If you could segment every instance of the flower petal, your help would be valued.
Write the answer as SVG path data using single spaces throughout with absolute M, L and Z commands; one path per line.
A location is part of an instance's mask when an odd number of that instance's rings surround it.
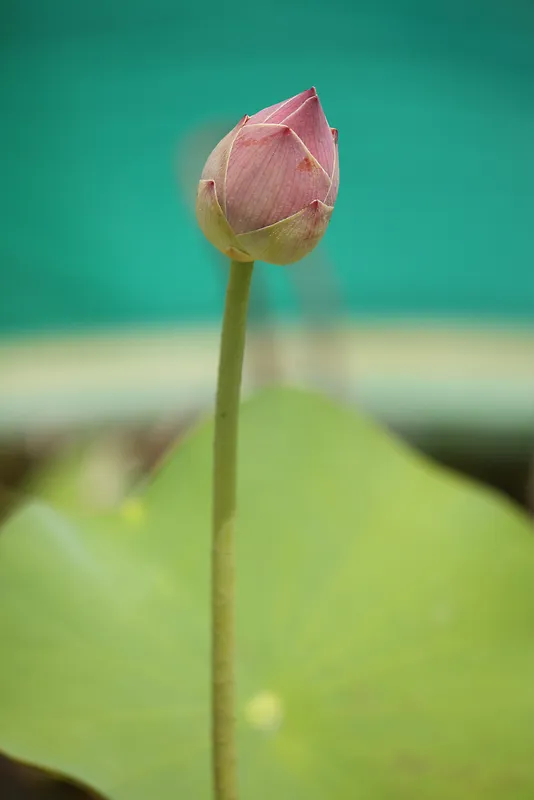
M 217 199 L 216 186 L 214 180 L 200 180 L 197 194 L 196 213 L 199 226 L 206 237 L 217 249 L 235 260 L 248 262 L 252 260 L 251 256 L 241 248 L 224 215 Z
M 332 181 L 300 140 L 287 126 L 266 124 L 252 125 L 248 124 L 239 133 L 233 146 L 228 166 L 226 188 L 226 217 L 235 235 L 266 227 L 293 215 L 317 198 L 325 199 Z
M 250 117 L 251 122 L 254 124 L 269 122 L 271 124 L 281 122 L 284 117 L 290 114 L 297 109 L 310 97 L 316 95 L 315 87 L 312 87 L 297 95 L 279 103 L 266 108 Z
M 314 200 L 305 208 L 296 214 L 268 227 L 248 233 L 241 234 L 236 237 L 240 248 L 248 252 L 254 260 L 259 260 L 278 265 L 288 265 L 301 259 L 313 250 L 324 234 L 334 209 L 318 200 Z
M 245 115 L 238 123 L 217 145 L 208 157 L 201 175 L 201 180 L 214 180 L 216 189 L 218 202 L 223 210 L 225 209 L 225 182 L 227 165 L 233 144 L 240 130 L 247 121 L 249 116 Z
M 331 131 L 335 147 L 335 158 L 331 185 L 325 200 L 325 204 L 333 206 L 334 205 L 337 197 L 339 185 L 339 166 L 338 143 L 338 133 L 337 129 L 331 129 Z
M 318 96 L 314 95 L 307 100 L 295 111 L 283 119 L 283 124 L 287 125 L 296 133 L 331 178 L 333 173 L 335 146 L 330 128 L 324 113 Z

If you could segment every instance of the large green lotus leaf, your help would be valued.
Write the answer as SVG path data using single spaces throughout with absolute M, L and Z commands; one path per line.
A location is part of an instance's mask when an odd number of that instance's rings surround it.
M 61 445 L 31 477 L 27 491 L 48 503 L 67 511 L 89 512 L 110 507 L 127 491 L 132 482 L 131 459 L 124 445 L 124 439 L 111 436 L 104 431 Z
M 287 390 L 270 390 L 244 405 L 242 414 L 238 530 L 238 726 L 241 797 L 261 800 L 531 800 L 534 796 L 534 543 L 529 521 L 504 500 L 433 466 L 361 417 L 320 397 Z M 11 755 L 79 778 L 116 800 L 208 800 L 210 796 L 209 737 L 209 524 L 212 426 L 207 423 L 171 454 L 142 496 L 131 499 L 117 516 L 81 516 L 36 502 L 14 516 L 0 537 L 0 746 Z

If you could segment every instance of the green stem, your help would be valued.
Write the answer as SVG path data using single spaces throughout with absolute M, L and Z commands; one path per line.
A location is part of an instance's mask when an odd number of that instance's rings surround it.
M 245 342 L 247 310 L 253 267 L 253 263 L 231 262 L 220 348 L 215 420 L 213 479 L 212 536 L 212 752 L 215 800 L 238 800 L 235 734 L 234 687 L 234 653 L 235 645 L 234 622 L 235 591 L 234 530 L 236 507 L 237 440 L 240 391 Z

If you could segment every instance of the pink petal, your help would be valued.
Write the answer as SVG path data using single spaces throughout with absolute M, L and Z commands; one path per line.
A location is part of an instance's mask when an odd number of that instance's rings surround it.
M 230 225 L 236 234 L 244 233 L 274 224 L 298 212 L 314 200 L 326 198 L 331 182 L 328 176 L 299 139 L 287 126 L 266 124 L 254 125 L 247 124 L 240 132 L 234 143 L 228 165 L 226 187 L 226 216 Z
M 269 122 L 271 124 L 281 122 L 283 118 L 297 109 L 310 97 L 316 94 L 315 86 L 297 95 L 279 103 L 264 109 L 253 115 L 250 119 L 253 124 Z
M 226 255 L 236 260 L 243 261 L 252 261 L 250 255 L 242 250 L 222 211 L 217 199 L 215 182 L 211 180 L 200 180 L 197 194 L 196 213 L 199 226 L 209 242 Z
M 277 111 L 280 107 L 284 106 L 288 101 L 283 101 L 281 102 L 266 108 L 258 112 L 250 117 L 252 124 L 257 124 L 265 122 L 267 118 Z
M 223 210 L 225 209 L 225 184 L 226 172 L 229 156 L 234 142 L 237 136 L 239 131 L 249 118 L 245 115 L 238 123 L 217 145 L 208 157 L 201 175 L 201 180 L 214 180 L 216 189 L 218 202 Z
M 259 260 L 278 265 L 286 265 L 296 262 L 310 253 L 318 243 L 326 231 L 333 209 L 318 200 L 314 200 L 305 208 L 296 214 L 273 225 L 263 229 L 239 235 L 237 239 L 240 247 L 247 251 L 254 260 Z
M 337 197 L 339 185 L 339 167 L 338 144 L 338 131 L 335 129 L 331 129 L 331 131 L 335 147 L 335 156 L 332 181 L 330 188 L 326 197 L 325 202 L 327 205 L 334 206 Z
M 318 96 L 314 95 L 310 98 L 295 111 L 284 118 L 283 123 L 289 126 L 300 138 L 331 178 L 334 163 L 335 147 L 331 131 L 321 106 Z

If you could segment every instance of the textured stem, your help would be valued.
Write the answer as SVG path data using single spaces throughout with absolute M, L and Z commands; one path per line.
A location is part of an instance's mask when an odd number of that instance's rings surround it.
M 234 653 L 235 645 L 234 622 L 235 591 L 234 528 L 236 509 L 237 446 L 239 401 L 245 341 L 247 311 L 253 267 L 253 263 L 232 262 L 227 290 L 220 349 L 215 421 L 213 477 L 212 538 L 212 746 L 214 794 L 216 800 L 238 800 L 235 736 L 234 688 L 235 681 Z

